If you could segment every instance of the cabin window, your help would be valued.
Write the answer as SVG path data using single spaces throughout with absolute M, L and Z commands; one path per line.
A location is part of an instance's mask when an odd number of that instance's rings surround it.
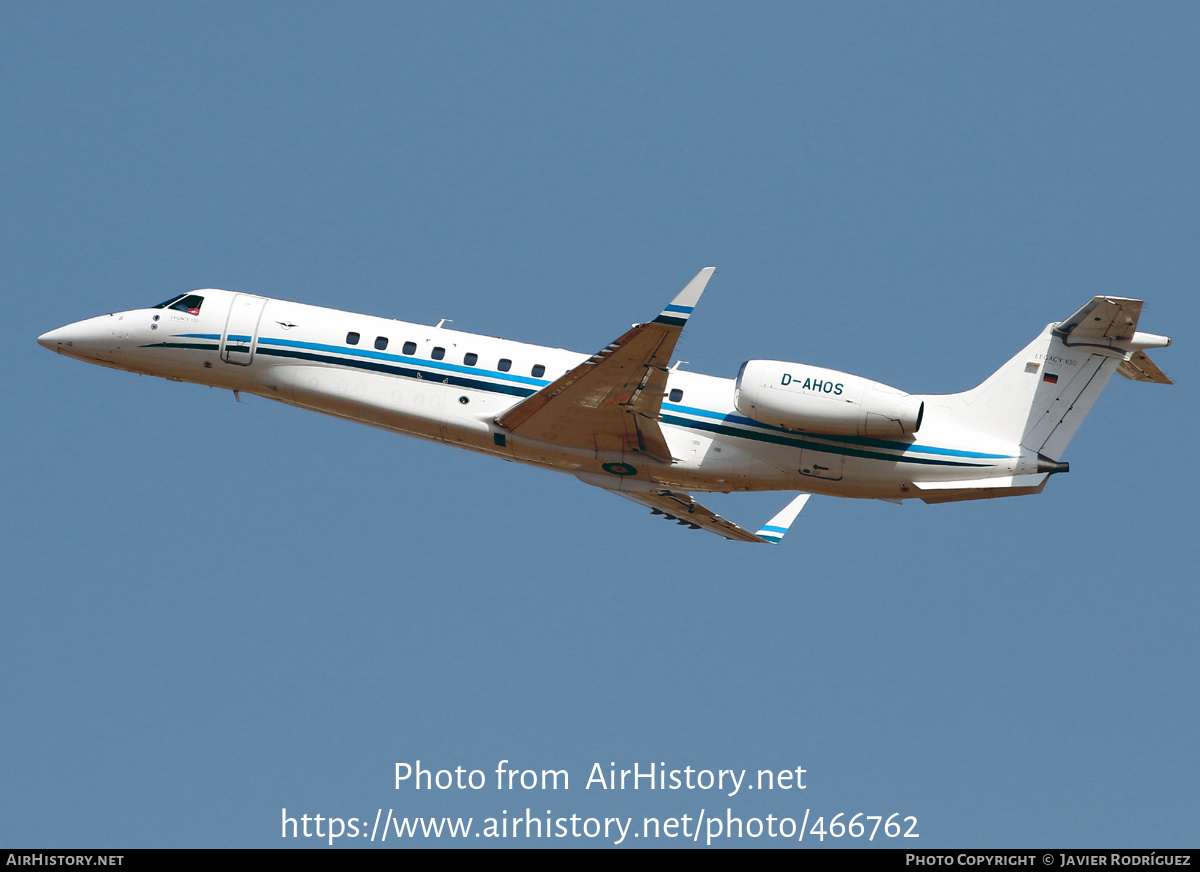
M 499 371 L 506 372 L 510 371 L 513 362 L 509 359 L 500 359 L 498 363 L 498 367 Z
M 375 349 L 382 351 L 387 349 L 389 341 L 387 337 L 378 336 L 380 337 L 376 337 L 374 345 Z
M 478 355 L 475 353 L 467 353 L 464 357 L 464 364 L 467 366 L 476 366 L 478 359 Z
M 537 364 L 532 367 L 531 373 L 533 377 L 538 378 L 542 377 L 545 372 L 545 365 Z
M 360 334 L 356 332 L 349 332 L 346 337 L 346 343 L 349 345 L 357 345 L 360 340 Z
M 442 360 L 445 355 L 445 349 L 442 347 L 433 347 L 431 354 L 432 359 L 437 360 Z
M 683 398 L 683 391 L 679 389 L 672 389 L 669 393 L 669 401 L 673 403 L 679 403 Z
M 417 347 L 415 342 L 410 341 L 406 341 L 402 347 L 403 355 L 415 355 Z

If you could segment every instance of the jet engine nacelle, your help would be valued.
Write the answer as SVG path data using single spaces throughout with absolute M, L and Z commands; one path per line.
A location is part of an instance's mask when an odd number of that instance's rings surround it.
M 887 385 L 837 371 L 795 363 L 766 360 L 751 360 L 743 364 L 736 383 L 735 405 L 739 412 L 761 423 L 812 433 L 885 437 L 900 437 L 914 433 L 919 429 L 923 415 L 923 402 Z

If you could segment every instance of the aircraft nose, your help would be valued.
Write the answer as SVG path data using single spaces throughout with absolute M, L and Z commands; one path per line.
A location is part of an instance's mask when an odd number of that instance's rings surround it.
M 60 328 L 45 333 L 38 337 L 37 341 L 39 345 L 50 350 L 56 350 L 59 343 L 64 339 L 65 328 Z
M 110 314 L 73 323 L 45 333 L 38 337 L 37 342 L 47 349 L 71 356 L 94 355 L 111 349 L 114 343 L 114 316 Z

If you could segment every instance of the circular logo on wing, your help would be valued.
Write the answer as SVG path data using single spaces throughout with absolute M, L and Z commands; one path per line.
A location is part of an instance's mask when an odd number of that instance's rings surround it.
M 637 474 L 637 469 L 629 464 L 621 463 L 606 463 L 601 465 L 605 471 L 618 476 L 631 476 Z

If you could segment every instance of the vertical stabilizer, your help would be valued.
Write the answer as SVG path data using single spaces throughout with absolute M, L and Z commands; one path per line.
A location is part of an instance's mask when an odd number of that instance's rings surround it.
M 1087 349 L 1069 349 L 1055 336 L 1050 345 L 1046 360 L 1039 371 L 1033 400 L 1020 445 L 1042 456 L 1058 460 L 1084 419 L 1122 361 L 1123 355 L 1097 349 L 1089 354 Z
M 1050 347 L 1053 340 L 1052 330 L 1055 325 L 1047 326 L 1037 338 L 974 389 L 962 393 L 928 398 L 932 409 L 946 409 L 955 425 L 987 434 L 1009 445 L 1020 444 L 1027 429 L 1043 364 L 1050 355 Z
M 1096 297 L 1065 321 L 1047 326 L 1037 338 L 975 389 L 961 393 L 927 398 L 935 414 L 941 410 L 954 425 L 981 432 L 1052 461 L 1058 460 L 1113 374 L 1121 367 L 1143 376 L 1140 380 L 1170 382 L 1145 356 L 1141 349 L 1169 345 L 1170 339 L 1135 331 L 1143 301 L 1114 297 Z M 1130 369 L 1136 359 L 1140 369 Z

